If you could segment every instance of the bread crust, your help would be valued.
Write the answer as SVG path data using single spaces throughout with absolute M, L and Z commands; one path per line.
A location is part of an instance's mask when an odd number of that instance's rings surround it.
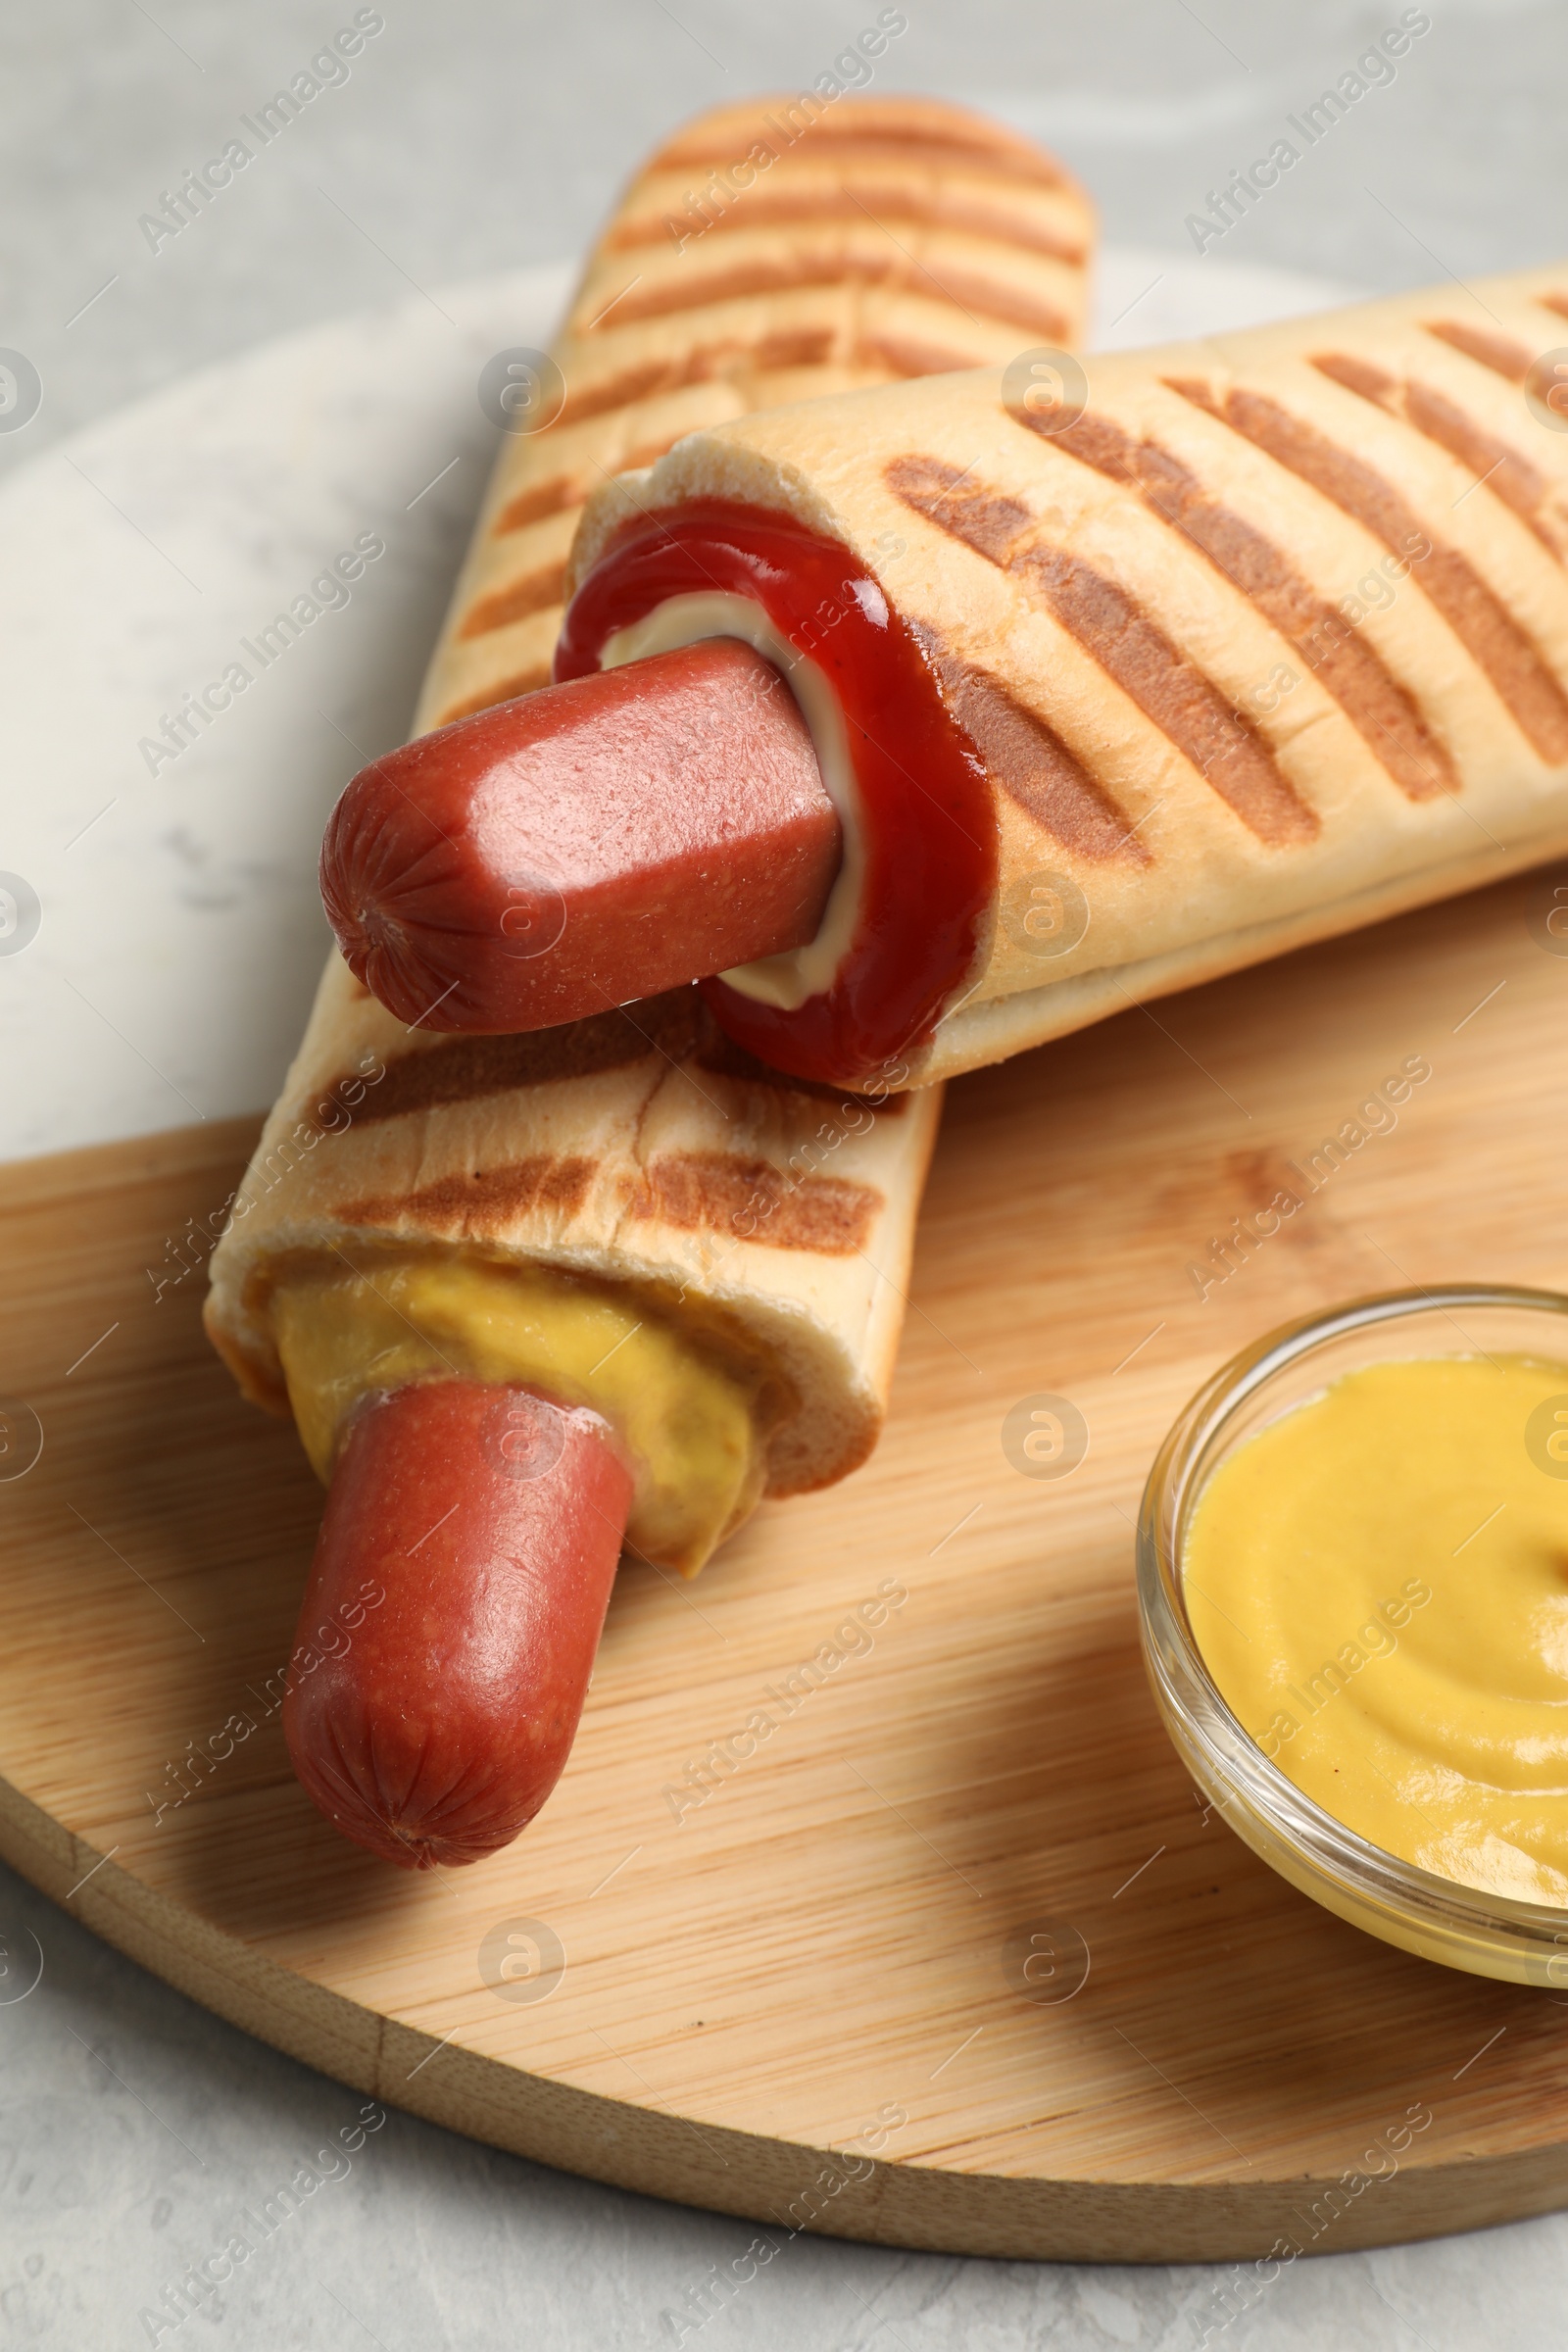
M 635 176 L 592 254 L 554 349 L 564 406 L 549 429 L 505 440 L 420 698 L 414 734 L 547 682 L 562 613 L 564 563 L 583 502 L 608 477 L 651 463 L 683 435 L 774 406 L 952 368 L 1004 362 L 1026 344 L 1082 346 L 1095 222 L 1088 197 L 1065 171 L 1028 141 L 970 111 L 927 99 L 844 96 L 806 120 L 799 99 L 766 97 L 704 115 L 682 129 Z M 735 168 L 769 151 L 774 158 L 737 189 Z
M 1000 845 L 1000 886 L 975 960 L 931 1038 L 907 1056 L 912 1083 L 928 1083 L 1039 1043 L 1126 1005 L 1512 871 L 1568 847 L 1568 432 L 1550 429 L 1529 403 L 1531 364 L 1568 341 L 1568 265 L 1490 280 L 1468 297 L 1444 288 L 1204 341 L 1091 360 L 1085 411 L 1041 431 L 1009 404 L 997 368 L 853 394 L 696 433 L 644 474 L 596 492 L 579 528 L 568 578 L 579 579 L 628 514 L 714 497 L 779 510 L 847 544 L 915 632 L 956 717 L 987 761 Z
M 915 1213 L 940 1115 L 939 1092 L 873 1102 L 785 1080 L 729 1045 L 691 989 L 529 1037 L 469 1039 L 413 1034 L 375 1003 L 334 956 L 323 976 L 310 1023 L 212 1259 L 206 1327 L 247 1396 L 273 1411 L 288 1411 L 269 1304 L 275 1280 L 301 1259 L 369 1265 L 378 1251 L 460 1252 L 501 1264 L 532 1264 L 639 1295 L 648 1306 L 770 1378 L 767 1492 L 794 1493 L 841 1478 L 870 1452 L 885 1407 L 908 1278 Z

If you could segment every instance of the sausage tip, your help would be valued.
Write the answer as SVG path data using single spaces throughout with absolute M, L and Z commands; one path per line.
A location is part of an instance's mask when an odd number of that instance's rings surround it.
M 353 1413 L 340 1447 L 306 1592 L 282 1721 L 296 1774 L 317 1807 L 347 1838 L 411 1871 L 476 1862 L 508 1845 L 538 1812 L 564 1769 L 577 1727 L 605 1617 L 632 1492 L 631 1476 L 605 1422 L 585 1408 L 561 1405 L 530 1388 L 450 1379 L 368 1395 Z

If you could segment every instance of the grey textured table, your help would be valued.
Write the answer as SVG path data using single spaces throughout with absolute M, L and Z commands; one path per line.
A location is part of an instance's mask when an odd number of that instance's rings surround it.
M 43 377 L 43 406 L 26 430 L 0 437 L 0 475 L 57 437 L 212 359 L 421 286 L 564 255 L 583 243 L 632 158 L 684 114 L 732 93 L 811 81 L 876 9 L 627 0 L 593 9 L 383 0 L 384 30 L 207 215 L 154 253 L 138 220 L 355 12 L 277 0 L 243 15 L 203 0 L 64 0 L 51 10 L 10 11 L 0 107 L 0 344 L 25 351 Z M 0 1871 L 0 2344 L 120 2347 L 176 2338 L 142 2312 L 360 2111 L 355 2095 L 247 2040 L 153 1981 Z M 189 2333 L 245 2346 L 631 2346 L 692 2341 L 704 2282 L 751 2241 L 748 2226 L 622 2195 L 498 2155 L 393 2113 L 197 2316 Z M 1224 2326 L 1223 2273 L 988 2264 L 799 2239 L 700 2330 L 709 2346 L 1003 2351 L 1036 2345 L 1472 2346 L 1568 2341 L 1558 2283 L 1568 2222 L 1552 2220 L 1465 2239 L 1300 2264 Z M 938 90 L 984 106 L 1056 144 L 1090 183 L 1118 241 L 1190 254 L 1185 218 L 1400 15 L 1397 6 L 1242 7 L 1237 0 L 1134 0 L 1093 10 L 1047 0 L 908 0 L 908 25 L 880 63 L 877 86 Z M 1400 68 L 1212 251 L 1382 288 L 1539 261 L 1562 249 L 1568 157 L 1559 129 L 1568 18 L 1546 4 L 1442 0 Z

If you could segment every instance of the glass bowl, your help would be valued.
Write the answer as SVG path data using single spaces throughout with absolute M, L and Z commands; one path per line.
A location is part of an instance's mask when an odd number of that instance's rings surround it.
M 1191 1400 L 1160 1446 L 1145 1489 L 1138 1533 L 1138 1596 L 1145 1662 L 1164 1725 L 1192 1777 L 1236 1832 L 1262 1859 L 1301 1891 L 1361 1930 L 1425 1958 L 1465 1971 L 1519 1984 L 1568 1987 L 1568 1911 L 1482 1892 L 1430 1873 L 1369 1843 L 1311 1800 L 1268 1758 L 1229 1709 L 1208 1670 L 1189 1621 L 1183 1591 L 1183 1556 L 1194 1508 L 1218 1465 L 1261 1428 L 1348 1371 L 1382 1360 L 1506 1353 L 1568 1366 L 1568 1298 L 1544 1291 L 1466 1285 L 1369 1297 L 1276 1331 L 1233 1358 Z

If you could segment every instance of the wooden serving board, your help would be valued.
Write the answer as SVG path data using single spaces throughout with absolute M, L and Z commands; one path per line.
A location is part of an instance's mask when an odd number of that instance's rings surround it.
M 358 2088 L 511 2149 L 608 2180 L 791 2228 L 982 2254 L 1157 2260 L 1338 2249 L 1494 2222 L 1568 2203 L 1568 2050 L 1559 1998 L 1447 1973 L 1368 1939 L 1294 1892 L 1201 1809 L 1157 1722 L 1138 1656 L 1132 1524 L 1155 1444 L 1193 1387 L 1238 1347 L 1280 1321 L 1351 1295 L 1455 1277 L 1568 1286 L 1568 964 L 1544 925 L 1558 875 L 1534 875 L 1153 1006 L 957 1085 L 930 1187 L 891 1426 L 872 1464 L 836 1491 L 765 1509 L 692 1589 L 623 1567 L 576 1752 L 545 1814 L 511 1852 L 468 1872 L 410 1879 L 338 1840 L 291 1781 L 269 1683 L 285 1661 L 320 1499 L 291 1432 L 243 1406 L 199 1335 L 201 1269 L 154 1299 L 177 1240 L 221 1205 L 252 1139 L 249 1122 L 164 1135 L 0 1172 L 1 1385 L 24 1454 L 34 1413 L 44 1442 L 35 1467 L 0 1485 L 0 1849 L 98 1933 L 219 2013 Z M 1203 1299 L 1188 1271 L 1410 1056 L 1431 1063 L 1392 1131 L 1370 1137 L 1281 1231 Z M 1009 1407 L 1046 1392 L 1076 1403 L 1091 1433 L 1087 1459 L 1060 1480 L 1020 1475 L 1001 1443 Z M 691 1762 L 766 1708 L 779 1725 L 698 1804 L 671 1805 Z M 868 1636 L 840 1632 L 889 1579 L 908 1595 Z

